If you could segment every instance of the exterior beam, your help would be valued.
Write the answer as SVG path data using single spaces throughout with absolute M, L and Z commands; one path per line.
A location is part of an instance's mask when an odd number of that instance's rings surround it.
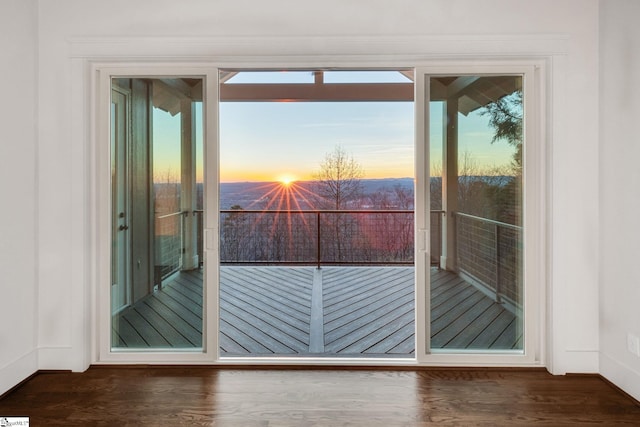
M 220 89 L 220 101 L 248 102 L 307 101 L 345 101 L 362 102 L 385 101 L 414 101 L 414 83 L 320 83 L 318 84 L 221 84 Z

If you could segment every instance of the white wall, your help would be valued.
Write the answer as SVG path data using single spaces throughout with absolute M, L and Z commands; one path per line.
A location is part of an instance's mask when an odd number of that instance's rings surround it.
M 0 239 L 0 355 L 0 395 L 37 370 L 36 345 L 36 270 L 38 263 L 36 247 L 36 223 L 35 219 L 36 201 L 36 63 L 37 8 L 35 1 L 15 0 L 0 1 L 0 79 L 3 83 L 3 100 L 0 104 L 0 127 L 2 131 L 0 142 Z
M 626 341 L 628 332 L 640 337 L 640 226 L 640 133 L 637 126 L 640 115 L 640 28 L 637 24 L 640 14 L 640 2 L 633 0 L 601 1 L 600 34 L 600 137 L 600 234 L 601 260 L 600 283 L 600 373 L 640 400 L 640 358 L 627 351 Z
M 228 41 L 257 36 L 270 53 L 285 55 L 300 50 L 310 55 L 333 55 L 341 37 L 358 36 L 368 41 L 367 52 L 394 54 L 390 45 L 376 45 L 378 38 L 403 37 L 398 49 L 426 57 L 462 54 L 473 39 L 494 55 L 514 55 L 530 46 L 533 39 L 545 46 L 544 39 L 562 40 L 562 47 L 550 47 L 551 82 L 550 173 L 554 180 L 550 191 L 549 294 L 550 356 L 547 362 L 555 373 L 598 371 L 598 181 L 598 91 L 598 0 L 536 0 L 516 2 L 509 0 L 396 0 L 327 0 L 313 3 L 296 0 L 273 0 L 265 3 L 252 0 L 190 0 L 186 1 L 152 0 L 62 0 L 39 2 L 39 65 L 38 201 L 39 297 L 38 336 L 40 368 L 82 370 L 89 364 L 87 329 L 91 321 L 90 286 L 92 259 L 87 255 L 91 236 L 85 224 L 92 204 L 86 186 L 88 149 L 86 137 L 77 138 L 78 123 L 90 129 L 86 106 L 71 95 L 81 86 L 82 75 L 75 74 L 70 52 L 81 50 L 88 56 L 97 39 L 109 42 L 122 39 L 122 49 L 113 49 L 113 55 L 130 50 L 130 45 L 157 37 L 195 39 L 190 51 L 202 58 L 215 53 L 209 43 L 198 44 L 199 38 Z M 437 41 L 444 37 L 451 43 L 459 41 L 455 52 L 441 51 Z M 497 52 L 492 38 L 510 42 L 508 51 Z M 162 57 L 162 43 L 156 54 Z

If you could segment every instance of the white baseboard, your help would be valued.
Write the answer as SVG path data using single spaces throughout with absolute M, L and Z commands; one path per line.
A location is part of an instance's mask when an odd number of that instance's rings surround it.
M 601 352 L 600 357 L 600 374 L 609 381 L 630 395 L 637 400 L 640 401 L 640 371 L 635 370 L 630 367 L 611 358 L 607 355 Z
M 550 373 L 554 375 L 564 375 L 568 373 L 599 373 L 599 352 L 596 350 L 565 350 L 554 355 L 549 355 L 549 360 L 547 364 L 547 368 Z
M 43 347 L 38 350 L 38 370 L 70 370 L 74 372 L 82 372 L 89 368 L 89 364 L 83 362 L 76 351 L 74 354 L 74 349 L 70 347 Z
M 566 373 L 599 373 L 599 359 L 600 353 L 596 350 L 566 350 L 565 354 L 566 356 Z
M 33 374 L 37 372 L 38 368 L 37 350 L 33 350 L 16 360 L 0 368 L 0 395 L 5 393 Z

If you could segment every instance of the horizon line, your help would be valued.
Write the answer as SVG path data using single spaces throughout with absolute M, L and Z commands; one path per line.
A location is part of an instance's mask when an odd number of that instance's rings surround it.
M 228 181 L 224 180 L 218 181 L 218 184 L 247 184 L 251 183 L 272 184 L 277 184 L 283 182 L 276 179 L 270 180 L 236 180 Z M 362 181 L 373 181 L 396 180 L 411 180 L 415 181 L 415 177 L 404 176 L 402 177 L 367 178 L 361 178 Z M 514 177 L 517 175 L 504 174 L 500 175 L 460 175 L 459 178 L 467 177 Z M 306 180 L 303 179 L 291 181 L 291 183 L 303 183 L 314 182 L 318 180 L 310 179 Z M 442 178 L 442 175 L 434 175 L 429 177 L 429 179 L 434 178 Z M 195 184 L 202 184 L 205 180 L 197 180 Z M 160 182 L 154 181 L 154 184 L 164 184 L 170 182 Z M 171 182 L 171 184 L 180 184 L 177 182 Z
M 218 182 L 221 184 L 230 184 L 239 183 L 237 184 L 246 183 L 278 183 L 282 182 L 276 179 L 270 180 L 236 180 L 230 181 L 222 180 Z M 366 180 L 371 181 L 378 180 L 376 181 L 387 180 L 402 180 L 406 179 L 411 180 L 415 180 L 415 177 L 404 176 L 402 177 L 395 177 L 373 178 L 360 178 L 360 180 Z M 297 183 L 314 182 L 318 180 L 313 179 L 301 179 L 297 180 L 291 181 L 291 183 Z

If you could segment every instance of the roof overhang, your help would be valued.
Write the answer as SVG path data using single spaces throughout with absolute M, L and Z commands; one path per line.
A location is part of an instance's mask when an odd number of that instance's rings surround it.
M 314 83 L 229 83 L 230 79 L 240 72 L 223 70 L 220 74 L 220 87 L 219 96 L 221 102 L 414 102 L 414 83 L 325 83 L 323 70 L 314 70 Z M 430 94 L 432 101 L 444 101 L 456 99 L 458 103 L 458 111 L 465 115 L 522 89 L 522 80 L 508 76 L 469 76 L 447 76 L 431 78 Z M 175 115 L 179 111 L 181 100 L 202 101 L 202 79 L 154 79 L 154 106 Z M 413 70 L 397 70 L 406 77 L 413 81 Z

